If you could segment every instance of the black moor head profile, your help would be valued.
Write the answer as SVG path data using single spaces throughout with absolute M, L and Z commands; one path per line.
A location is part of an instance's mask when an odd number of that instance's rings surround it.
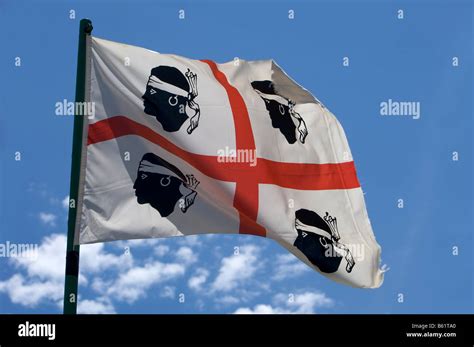
M 195 190 L 199 182 L 195 179 L 193 175 L 185 175 L 176 167 L 153 153 L 146 153 L 140 162 L 136 179 L 133 187 L 139 204 L 149 204 L 159 212 L 162 217 L 167 217 L 173 212 L 178 201 L 182 212 L 186 212 L 189 207 L 193 204 L 197 194 Z
M 253 88 L 264 102 L 272 123 L 272 127 L 278 129 L 285 138 L 289 144 L 293 144 L 297 141 L 296 132 L 297 130 L 299 133 L 299 141 L 303 144 L 308 133 L 304 120 L 294 109 L 295 103 L 291 100 L 284 97 L 278 94 L 272 81 L 265 80 L 263 81 L 256 81 L 250 82 Z
M 184 75 L 177 67 L 168 66 L 159 66 L 152 69 L 148 80 L 145 92 L 142 97 L 144 101 L 144 112 L 149 115 L 154 116 L 166 132 L 177 132 L 185 122 L 189 119 L 190 123 L 187 129 L 189 135 L 198 126 L 200 114 L 200 110 L 199 105 L 194 101 L 197 96 L 197 75 L 193 73 L 188 69 Z M 194 114 L 190 118 L 187 113 L 187 109 L 193 110 Z
M 339 242 L 340 236 L 337 227 L 337 219 L 332 217 L 326 212 L 325 218 L 321 218 L 316 212 L 305 209 L 301 209 L 295 212 L 295 227 L 298 235 L 293 245 L 298 248 L 308 259 L 311 263 L 319 268 L 321 272 L 328 273 L 332 273 L 337 271 L 343 258 L 347 259 L 346 271 L 351 272 L 355 263 L 349 250 L 345 245 Z

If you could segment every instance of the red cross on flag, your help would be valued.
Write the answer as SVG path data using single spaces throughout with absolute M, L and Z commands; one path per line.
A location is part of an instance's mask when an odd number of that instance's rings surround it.
M 308 265 L 333 280 L 358 287 L 379 287 L 384 279 L 379 267 L 380 251 L 369 222 L 363 196 L 345 134 L 337 119 L 315 97 L 295 82 L 272 60 L 252 61 L 235 60 L 224 65 L 208 60 L 194 60 L 100 39 L 89 36 L 87 48 L 86 100 L 95 107 L 84 128 L 76 236 L 76 245 L 117 240 L 155 238 L 211 233 L 235 233 L 250 234 L 273 239 Z

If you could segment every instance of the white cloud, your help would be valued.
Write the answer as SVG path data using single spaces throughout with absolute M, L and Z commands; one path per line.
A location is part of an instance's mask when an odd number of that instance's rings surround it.
M 49 281 L 31 280 L 25 279 L 21 274 L 15 274 L 10 279 L 0 282 L 0 292 L 6 293 L 10 298 L 13 303 L 28 307 L 35 307 L 41 302 L 48 301 L 52 303 L 62 299 L 63 295 L 63 283 L 56 281 Z
M 239 254 L 223 258 L 221 264 L 218 274 L 212 285 L 212 289 L 216 291 L 229 291 L 237 287 L 241 283 L 251 278 L 256 272 L 258 267 L 257 261 L 259 253 L 259 248 L 254 245 L 246 245 L 239 248 Z
M 80 268 L 81 274 L 85 274 L 96 273 L 115 268 L 122 270 L 130 268 L 133 264 L 133 258 L 131 254 L 126 254 L 116 255 L 112 253 L 107 253 L 104 249 L 105 247 L 103 243 L 99 243 L 95 244 L 81 245 L 80 262 Z
M 294 254 L 288 253 L 290 254 L 282 254 L 277 256 L 275 264 L 274 274 L 272 277 L 272 279 L 277 281 L 296 277 L 311 269 L 308 266 L 293 255 Z
M 65 209 L 69 209 L 69 205 L 70 201 L 69 196 L 68 194 L 61 202 L 63 208 Z
M 135 248 L 142 247 L 152 247 L 164 241 L 166 239 L 162 238 L 160 239 L 154 238 L 151 238 L 147 239 L 140 239 L 124 240 L 114 241 L 109 244 L 118 248 L 124 249 L 128 247 L 131 251 Z
M 162 257 L 168 253 L 170 249 L 170 247 L 166 245 L 159 245 L 154 248 L 154 254 L 158 256 L 158 257 Z
M 188 280 L 188 287 L 197 291 L 201 290 L 202 286 L 206 281 L 209 275 L 209 271 L 203 268 L 198 268 L 200 269 L 197 269 L 194 275 Z
M 7 294 L 12 302 L 23 306 L 34 307 L 40 304 L 62 302 L 64 287 L 64 280 L 66 245 L 66 236 L 61 234 L 52 234 L 43 238 L 37 249 L 36 257 L 14 257 L 9 259 L 9 262 L 18 272 L 8 279 L 0 282 L 0 292 Z M 105 252 L 103 244 L 81 246 L 80 267 L 81 272 L 80 285 L 87 285 L 88 281 L 83 274 L 95 274 L 112 269 L 118 270 L 130 268 L 133 262 L 131 256 L 119 256 Z M 95 279 L 92 288 L 97 289 L 102 281 Z M 106 302 L 102 302 L 104 310 L 111 307 Z M 102 287 L 106 287 L 106 284 L 102 282 Z M 90 301 L 87 307 L 92 306 Z
M 16 268 L 18 273 L 14 275 L 9 279 L 4 281 L 0 281 L 0 292 L 6 293 L 12 302 L 23 306 L 34 307 L 41 303 L 52 303 L 60 301 L 63 296 L 66 247 L 66 236 L 59 234 L 52 234 L 44 238 L 39 246 L 35 257 L 20 257 L 10 258 L 9 262 Z
M 141 298 L 145 297 L 150 287 L 151 287 L 155 284 L 163 282 L 182 276 L 185 272 L 185 268 L 182 264 L 154 262 L 141 267 L 134 267 L 128 270 L 127 272 L 120 274 L 116 281 L 108 288 L 107 293 L 117 299 L 132 303 Z
M 153 246 L 159 243 L 160 241 L 160 239 L 154 238 L 150 238 L 148 239 L 136 239 L 125 241 L 127 244 L 133 247 L 144 247 Z
M 233 313 L 238 314 L 271 314 L 282 313 L 284 312 L 279 312 L 279 309 L 276 309 L 269 305 L 259 304 L 254 307 L 254 309 L 246 308 L 240 308 L 238 309 Z
M 104 279 L 100 277 L 94 277 L 91 286 L 91 288 L 98 293 L 106 293 L 108 289 L 112 284 L 113 280 L 111 279 Z
M 187 235 L 189 236 L 185 236 L 179 237 L 178 242 L 180 245 L 185 246 L 194 247 L 198 247 L 202 245 L 202 243 L 200 239 L 199 238 L 200 235 Z
M 10 262 L 16 267 L 26 271 L 29 277 L 37 277 L 41 280 L 45 280 L 62 281 L 64 277 L 66 248 L 66 236 L 59 234 L 52 234 L 44 238 L 38 248 L 36 257 L 24 257 L 10 258 Z
M 158 261 L 148 258 L 134 259 L 132 248 L 131 254 L 127 255 L 106 244 L 81 245 L 80 269 L 81 273 L 81 285 L 88 287 L 83 293 L 95 292 L 97 297 L 80 297 L 78 301 L 78 313 L 115 313 L 120 307 L 119 302 L 133 303 L 152 293 L 157 297 L 174 299 L 177 294 L 175 285 L 172 281 L 182 278 L 190 264 L 195 264 L 198 258 L 195 248 L 201 246 L 200 242 L 175 242 L 176 251 L 171 252 L 170 246 L 161 243 L 156 239 L 133 241 L 133 247 L 151 247 L 149 251 L 159 256 L 167 256 L 171 262 Z M 189 288 L 203 294 L 205 299 L 218 304 L 231 306 L 238 313 L 310 313 L 322 307 L 332 305 L 332 300 L 321 293 L 308 292 L 296 294 L 294 300 L 290 302 L 287 295 L 281 294 L 276 295 L 267 303 L 254 304 L 264 285 L 271 285 L 271 281 L 256 282 L 255 275 L 263 264 L 262 249 L 254 244 L 248 244 L 240 247 L 238 255 L 232 255 L 222 258 L 216 273 L 211 275 L 210 270 L 203 267 L 197 268 L 186 282 Z M 18 273 L 4 281 L 0 281 L 0 293 L 6 293 L 12 302 L 28 307 L 33 307 L 50 303 L 62 306 L 66 235 L 53 234 L 44 238 L 38 248 L 37 258 L 12 258 L 8 261 L 17 268 Z M 287 255 L 277 257 L 276 265 L 270 275 L 278 279 L 292 276 L 291 271 L 298 272 L 297 258 Z M 132 245 L 128 240 L 125 245 Z
M 188 265 L 193 263 L 197 261 L 197 255 L 190 247 L 184 246 L 178 249 L 175 254 L 176 261 L 181 263 L 188 264 Z
M 102 298 L 95 300 L 83 300 L 79 298 L 77 306 L 77 312 L 81 314 L 112 314 L 116 313 L 114 306 L 106 299 Z
M 330 307 L 334 305 L 334 301 L 321 292 L 305 292 L 297 294 L 287 294 L 279 293 L 273 297 L 274 306 L 263 304 L 259 304 L 251 308 L 245 307 L 237 309 L 234 313 L 239 314 L 313 314 L 318 308 Z
M 314 313 L 317 308 L 330 307 L 334 304 L 334 301 L 330 298 L 325 295 L 327 294 L 317 291 L 312 292 L 309 291 L 301 293 L 297 293 L 291 296 L 287 294 L 282 294 L 282 293 L 275 295 L 274 302 L 281 305 L 285 305 L 291 312 L 298 313 Z
M 154 285 L 168 282 L 184 276 L 187 266 L 197 261 L 197 254 L 188 244 L 199 244 L 193 241 L 181 246 L 173 256 L 177 259 L 170 263 L 151 261 L 147 258 L 140 260 L 149 263 L 144 265 L 137 265 L 131 251 L 128 255 L 124 252 L 118 254 L 106 250 L 107 244 L 103 243 L 81 246 L 80 263 L 80 275 L 79 282 L 81 286 L 90 288 L 97 296 L 93 298 L 85 297 L 83 293 L 78 301 L 78 312 L 85 313 L 116 313 L 115 303 L 122 301 L 132 303 L 141 298 L 145 297 L 151 292 Z M 33 258 L 17 257 L 9 259 L 9 263 L 15 268 L 16 274 L 0 282 L 0 293 L 6 294 L 13 303 L 32 308 L 41 305 L 52 304 L 59 309 L 62 309 L 66 248 L 66 236 L 62 234 L 52 234 L 42 239 Z M 151 247 L 155 254 L 167 255 L 171 251 L 169 246 L 160 244 L 159 239 L 125 241 L 124 245 L 136 247 Z M 191 287 L 197 288 L 206 282 L 210 272 L 204 269 L 200 269 L 189 282 Z M 172 286 L 166 286 L 159 290 L 159 296 L 165 298 L 174 298 L 176 294 L 176 288 Z M 53 219 L 47 217 L 48 223 L 52 223 Z
M 241 300 L 238 298 L 234 296 L 229 295 L 225 295 L 225 296 L 215 298 L 215 300 L 214 300 L 217 304 L 228 305 L 233 305 L 238 304 Z
M 161 292 L 160 295 L 160 297 L 172 299 L 176 298 L 175 297 L 176 288 L 171 286 L 165 286 Z
M 66 236 L 61 234 L 51 234 L 43 239 L 41 244 L 38 248 L 37 257 L 24 257 L 10 258 L 14 265 L 27 271 L 29 277 L 38 277 L 43 280 L 47 279 L 56 280 L 63 280 L 65 268 L 66 242 Z M 104 244 L 98 243 L 99 244 L 81 245 L 80 262 L 80 268 L 81 274 L 97 273 L 112 268 L 130 268 L 133 263 L 133 259 L 131 255 L 116 255 L 111 253 L 107 253 L 104 249 Z
M 40 212 L 38 216 L 41 222 L 46 225 L 52 226 L 52 227 L 56 226 L 56 221 L 57 217 L 55 214 L 43 212 Z

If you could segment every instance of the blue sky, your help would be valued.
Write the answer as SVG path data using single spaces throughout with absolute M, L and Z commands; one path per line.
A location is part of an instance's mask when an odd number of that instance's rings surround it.
M 472 182 L 473 6 L 470 1 L 247 1 L 42 1 L 4 1 L 0 2 L 1 75 L 0 106 L 0 242 L 40 244 L 38 259 L 0 258 L 0 313 L 57 313 L 61 311 L 67 210 L 62 203 L 68 192 L 73 118 L 55 115 L 55 102 L 74 99 L 78 25 L 81 17 L 93 20 L 94 36 L 164 52 L 225 63 L 238 55 L 245 60 L 274 58 L 290 76 L 320 99 L 338 118 L 346 132 L 364 192 L 373 229 L 382 249 L 382 263 L 390 268 L 380 289 L 355 289 L 334 283 L 306 267 L 274 242 L 251 236 L 207 236 L 88 245 L 81 248 L 80 312 L 167 313 L 294 312 L 299 313 L 473 313 L 473 187 Z M 421 102 L 421 117 L 380 116 L 380 103 L 389 100 Z M 185 20 L 178 19 L 178 9 L 185 9 Z M 295 10 L 295 20 L 288 20 L 288 10 Z M 397 19 L 397 10 L 404 10 L 404 19 Z M 69 19 L 69 10 L 74 10 L 76 19 Z M 21 66 L 15 66 L 15 57 L 21 57 Z M 343 57 L 349 57 L 349 66 L 343 66 Z M 21 161 L 15 161 L 15 152 L 21 152 Z M 404 208 L 398 208 L 398 199 L 404 199 Z M 453 67 L 453 57 L 458 57 L 459 65 Z M 459 160 L 453 162 L 453 152 L 458 152 Z M 240 256 L 232 255 L 239 246 Z

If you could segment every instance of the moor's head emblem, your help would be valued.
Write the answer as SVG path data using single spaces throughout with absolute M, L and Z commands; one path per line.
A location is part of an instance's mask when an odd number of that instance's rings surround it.
M 276 93 L 273 82 L 266 80 L 264 81 L 255 81 L 251 83 L 253 88 L 262 99 L 270 116 L 273 128 L 279 129 L 286 139 L 289 144 L 293 144 L 297 141 L 296 132 L 299 132 L 299 141 L 303 144 L 308 133 L 306 125 L 302 117 L 294 110 L 295 102 Z
M 337 271 L 343 258 L 347 260 L 346 269 L 347 272 L 351 272 L 355 264 L 354 260 L 350 251 L 345 245 L 339 242 L 340 237 L 337 225 L 337 219 L 332 217 L 327 213 L 322 219 L 316 212 L 305 209 L 301 209 L 295 212 L 295 228 L 298 235 L 293 245 L 298 248 L 308 259 L 311 263 L 319 268 L 321 272 L 332 273 Z
M 183 124 L 189 120 L 189 124 L 187 127 L 187 133 L 190 134 L 198 127 L 200 114 L 200 107 L 194 100 L 198 96 L 197 85 L 197 75 L 189 70 L 184 74 L 175 67 L 167 66 L 159 66 L 152 69 L 147 84 L 145 93 L 142 97 L 144 101 L 144 112 L 149 115 L 155 117 L 161 124 L 164 130 L 168 132 L 174 132 L 179 130 Z
M 192 175 L 185 175 L 176 167 L 153 153 L 146 153 L 143 157 L 139 164 L 137 176 L 133 187 L 139 204 L 149 204 L 159 212 L 162 217 L 166 217 L 173 212 L 177 203 L 183 214 L 192 206 L 197 195 L 196 188 L 200 182 Z

